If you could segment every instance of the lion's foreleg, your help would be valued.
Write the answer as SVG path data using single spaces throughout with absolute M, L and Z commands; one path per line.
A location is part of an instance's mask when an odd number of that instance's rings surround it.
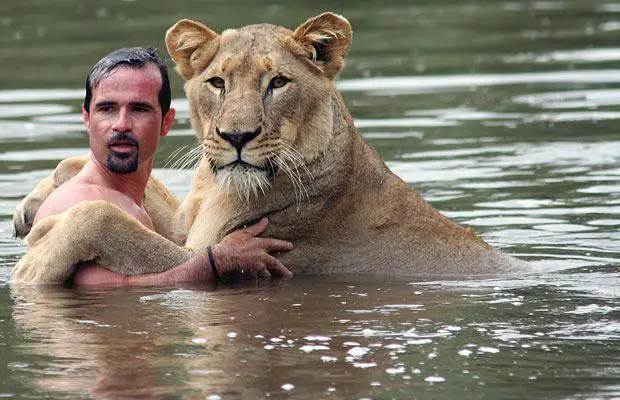
M 45 178 L 19 203 L 14 212 L 13 217 L 13 233 L 15 237 L 24 238 L 30 231 L 36 214 L 42 204 L 49 195 L 58 187 L 74 176 L 81 170 L 88 160 L 88 155 L 69 158 L 61 161 L 50 175 Z
M 190 259 L 194 252 L 184 247 L 180 246 L 160 235 L 148 229 L 117 207 L 101 200 L 97 207 L 104 207 L 100 210 L 103 214 L 100 220 L 100 224 L 97 230 L 100 234 L 96 240 L 97 244 L 97 263 L 113 271 L 126 275 L 139 275 L 149 273 L 163 272 L 179 265 Z
M 81 262 L 92 261 L 113 271 L 126 275 L 133 275 L 166 271 L 187 261 L 191 256 L 191 251 L 179 246 L 146 228 L 133 218 L 111 203 L 104 201 L 90 201 L 80 203 L 63 213 L 42 219 L 32 230 L 27 237 L 27 252 L 12 271 L 11 281 L 15 283 L 50 284 L 64 283 L 74 271 L 77 264 Z
M 54 183 L 53 176 L 50 175 L 41 181 L 16 207 L 13 214 L 13 237 L 22 238 L 30 233 L 34 219 L 37 212 L 43 202 L 56 187 Z
M 147 184 L 143 201 L 144 206 L 153 223 L 154 230 L 161 235 L 170 240 L 174 241 L 178 244 L 184 244 L 184 240 L 178 240 L 175 236 L 175 215 L 180 206 L 181 202 L 175 195 L 164 186 L 164 184 L 155 177 L 151 175 Z

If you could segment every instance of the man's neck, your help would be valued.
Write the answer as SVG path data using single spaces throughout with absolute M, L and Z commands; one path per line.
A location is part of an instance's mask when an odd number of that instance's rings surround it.
M 113 173 L 105 166 L 91 158 L 80 173 L 81 177 L 90 183 L 120 192 L 133 199 L 136 204 L 141 205 L 147 183 L 151 173 L 152 167 L 152 161 L 145 163 L 135 172 L 127 174 L 123 174 Z

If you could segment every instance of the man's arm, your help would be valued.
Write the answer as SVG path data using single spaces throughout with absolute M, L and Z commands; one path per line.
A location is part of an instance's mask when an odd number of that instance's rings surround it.
M 268 224 L 267 218 L 263 218 L 256 224 L 229 234 L 219 243 L 211 246 L 216 264 L 215 268 L 219 276 L 242 270 L 261 277 L 289 277 L 293 274 L 278 260 L 268 252 L 273 251 L 287 251 L 293 248 L 292 244 L 282 240 L 258 237 L 266 228 Z M 201 251 L 186 262 L 165 272 L 141 275 L 128 276 L 116 273 L 94 264 L 85 265 L 77 269 L 73 277 L 73 285 L 136 286 L 145 286 L 168 285 L 184 282 L 203 282 L 215 280 L 213 269 L 206 251 Z
M 275 239 L 262 238 L 258 237 L 267 227 L 268 222 L 266 218 L 256 224 L 245 229 L 234 232 L 225 237 L 219 244 L 213 245 L 212 249 L 216 259 L 218 274 L 223 275 L 235 271 L 243 270 L 265 277 L 273 275 L 278 276 L 288 276 L 292 275 L 276 258 L 269 254 L 270 251 L 287 251 L 293 248 L 291 243 Z M 120 286 L 143 285 L 168 285 L 176 283 L 192 281 L 213 281 L 212 268 L 205 253 L 198 253 L 182 264 L 163 272 L 140 275 L 125 275 L 106 269 L 106 265 L 99 265 L 92 263 L 79 265 L 77 269 L 72 276 L 73 283 L 77 285 L 103 285 Z M 46 217 L 64 212 L 79 203 L 92 200 L 99 200 L 103 197 L 96 187 L 88 185 L 72 185 L 68 183 L 59 187 L 44 201 L 36 215 L 34 224 Z

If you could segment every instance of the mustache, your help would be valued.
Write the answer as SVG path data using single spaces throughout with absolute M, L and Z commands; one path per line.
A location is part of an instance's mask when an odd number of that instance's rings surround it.
M 139 147 L 139 143 L 137 139 L 133 137 L 130 133 L 124 132 L 115 132 L 113 136 L 107 141 L 107 145 L 109 146 L 113 144 L 115 142 L 120 142 L 118 141 L 126 142 L 134 146 Z

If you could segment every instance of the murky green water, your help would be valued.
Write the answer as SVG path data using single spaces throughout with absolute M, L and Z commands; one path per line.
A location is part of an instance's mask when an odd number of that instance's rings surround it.
M 0 397 L 35 398 L 169 398 L 516 399 L 608 399 L 620 397 L 620 56 L 620 3 L 611 0 L 523 1 L 474 1 L 314 2 L 99 0 L 10 0 L 0 2 Z M 85 152 L 87 146 L 79 112 L 85 73 L 104 52 L 125 45 L 154 45 L 163 49 L 163 34 L 176 20 L 188 16 L 219 29 L 258 22 L 274 22 L 292 27 L 329 8 L 347 16 L 354 27 L 354 43 L 339 85 L 362 134 L 380 152 L 391 168 L 449 217 L 471 227 L 494 246 L 541 266 L 546 274 L 517 280 L 410 282 L 389 282 L 348 277 L 297 277 L 288 282 L 250 283 L 234 287 L 196 287 L 95 291 L 39 288 L 16 291 L 6 285 L 9 270 L 25 249 L 11 238 L 10 216 L 17 202 L 64 157 Z M 174 74 L 175 103 L 180 115 L 172 136 L 165 139 L 155 172 L 180 195 L 186 194 L 191 172 L 166 169 L 166 161 L 176 148 L 194 144 L 179 78 Z

